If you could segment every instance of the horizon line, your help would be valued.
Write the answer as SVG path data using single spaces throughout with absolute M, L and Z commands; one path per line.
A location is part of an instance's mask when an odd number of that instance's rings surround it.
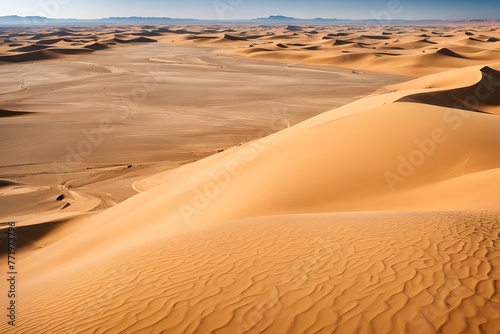
M 445 22 L 450 21 L 464 22 L 471 21 L 493 21 L 500 22 L 500 19 L 475 18 L 465 19 L 461 18 L 451 19 L 427 19 L 423 18 L 415 19 L 378 19 L 373 17 L 356 19 L 350 18 L 327 18 L 321 17 L 307 18 L 293 17 L 281 15 L 270 15 L 266 17 L 247 18 L 221 19 L 214 18 L 212 19 L 207 19 L 183 17 L 153 16 L 112 16 L 96 18 L 57 17 L 50 17 L 35 15 L 22 16 L 15 14 L 9 14 L 7 15 L 1 15 L 0 18 L 10 17 L 27 18 L 37 17 L 52 20 L 69 20 L 92 21 L 96 21 L 110 19 L 159 19 L 182 20 L 207 21 L 225 22 L 240 21 L 250 21 L 266 19 L 278 19 L 301 20 L 305 21 L 310 20 L 322 20 L 329 21 L 327 20 L 348 21 L 380 21 L 384 22 L 403 21 L 411 22 L 426 21 L 441 21 Z

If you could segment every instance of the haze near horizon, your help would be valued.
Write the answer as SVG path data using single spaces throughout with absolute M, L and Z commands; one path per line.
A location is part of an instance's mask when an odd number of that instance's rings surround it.
M 258 0 L 254 1 L 242 0 L 187 0 L 182 2 L 171 0 L 160 1 L 156 0 L 134 1 L 128 0 L 122 1 L 112 0 L 104 2 L 95 0 L 84 1 L 76 0 L 28 0 L 16 3 L 1 0 L 0 16 L 14 15 L 25 16 L 44 16 L 53 18 L 97 19 L 107 17 L 128 16 L 163 17 L 224 20 L 250 19 L 275 15 L 281 15 L 307 19 L 316 18 L 361 19 L 400 19 L 404 20 L 437 19 L 449 20 L 474 19 L 497 19 L 495 13 L 500 12 L 500 3 L 496 1 L 483 0 L 474 2 L 466 1 L 437 1 L 424 0 L 420 1 L 404 0 L 377 0 L 373 1 L 363 0 L 338 0 L 325 2 L 320 0 L 305 1 L 293 0 Z

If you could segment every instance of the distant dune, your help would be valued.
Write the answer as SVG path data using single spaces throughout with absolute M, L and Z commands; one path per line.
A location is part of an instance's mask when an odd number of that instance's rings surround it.
M 317 65 L 334 66 L 413 76 L 421 76 L 459 67 L 487 64 L 497 60 L 500 36 L 498 31 L 487 25 L 474 30 L 444 26 L 438 29 L 421 26 L 417 27 L 407 26 L 357 26 L 353 25 L 339 26 L 282 25 L 264 26 L 254 25 L 225 28 L 220 26 L 208 27 L 202 25 L 165 27 L 150 25 L 126 31 L 110 27 L 96 36 L 91 27 L 82 28 L 51 30 L 33 35 L 6 32 L 0 38 L 16 40 L 15 47 L 0 44 L 0 61 L 9 62 L 20 62 L 50 59 L 56 57 L 50 52 L 30 53 L 34 51 L 55 51 L 60 54 L 78 54 L 77 49 L 98 51 L 106 49 L 103 45 L 111 46 L 132 43 L 173 43 L 184 45 L 208 46 L 218 48 L 220 52 L 237 54 L 254 58 L 285 62 L 296 62 Z M 19 55 L 11 55 L 14 51 Z

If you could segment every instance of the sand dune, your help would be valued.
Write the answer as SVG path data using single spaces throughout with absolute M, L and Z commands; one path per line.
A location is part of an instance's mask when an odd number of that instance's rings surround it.
M 56 39 L 45 39 L 47 40 L 41 39 L 36 42 L 36 44 L 50 45 L 58 43 L 64 40 L 63 38 L 58 38 Z
M 333 332 L 346 333 L 375 331 L 379 333 L 455 333 L 465 331 L 472 333 L 494 333 L 499 324 L 498 267 L 493 266 L 500 251 L 490 246 L 498 238 L 500 217 L 493 213 L 443 213 L 332 214 L 264 217 L 233 222 L 201 231 L 195 231 L 118 253 L 37 279 L 31 286 L 25 285 L 26 303 L 22 310 L 26 320 L 20 333 L 91 333 L 95 330 L 126 333 L 151 332 L 175 332 L 266 333 L 291 331 L 295 333 Z M 54 309 L 59 310 L 56 316 L 50 316 Z
M 0 200 L 11 210 L 1 221 L 19 220 L 21 278 L 19 284 L 19 333 L 491 333 L 497 333 L 500 325 L 499 198 L 500 166 L 500 67 L 496 50 L 466 43 L 492 44 L 470 40 L 465 32 L 492 37 L 489 26 L 466 30 L 453 27 L 236 27 L 224 30 L 214 27 L 181 27 L 159 28 L 152 26 L 119 31 L 115 28 L 104 31 L 98 44 L 114 39 L 130 40 L 130 34 L 157 31 L 156 43 L 121 43 L 91 54 L 63 55 L 65 63 L 49 60 L 24 68 L 1 64 L 12 73 L 30 73 L 16 81 L 4 81 L 19 88 L 0 96 L 6 114 L 22 106 L 35 115 L 1 118 L 6 148 L 2 154 L 11 160 L 0 167 Z M 127 119 L 77 167 L 51 172 L 47 159 L 59 160 L 71 136 L 49 126 L 57 119 L 69 133 L 89 128 L 111 98 L 133 89 L 144 69 L 157 64 L 155 77 L 164 79 L 149 94 L 136 118 Z M 289 100 L 287 114 L 269 115 L 267 109 L 283 99 Z M 38 144 L 28 149 L 24 135 L 34 135 L 42 123 L 44 127 Z M 96 97 L 93 108 L 73 103 L 80 94 Z M 419 76 L 415 79 L 359 72 L 364 69 Z M 113 91 L 101 93 L 111 79 L 117 83 Z M 357 70 L 335 70 L 317 65 L 343 66 Z M 56 66 L 60 72 L 57 78 L 45 78 Z M 326 113 L 316 109 L 332 104 Z M 193 43 L 212 48 L 186 47 Z M 10 330 L 2 322 L 0 332 Z M 189 86 L 189 94 L 179 88 Z
M 60 29 L 56 31 L 39 32 L 30 34 L 30 31 L 15 35 L 6 31 L 2 37 L 24 43 L 21 50 L 32 50 L 32 45 L 56 46 L 63 41 L 77 43 L 72 46 L 86 48 L 81 38 L 91 38 L 87 42 L 114 45 L 154 42 L 188 45 L 194 43 L 218 48 L 218 52 L 231 53 L 255 58 L 285 62 L 296 62 L 317 65 L 339 66 L 357 70 L 361 69 L 402 75 L 419 76 L 440 72 L 449 69 L 490 63 L 497 60 L 500 36 L 497 30 L 487 26 L 466 30 L 461 27 L 419 27 L 397 26 L 388 27 L 346 26 L 263 26 L 240 26 L 228 28 L 198 26 L 180 27 L 167 27 L 153 26 L 118 29 L 114 27 L 104 28 L 97 37 L 89 28 Z M 0 48 L 0 61 L 29 61 L 47 59 L 47 57 L 16 56 L 15 58 L 7 58 L 7 53 L 15 50 Z M 303 49 L 289 48 L 289 44 L 303 44 Z M 383 52 L 388 50 L 396 50 L 401 52 Z M 422 63 L 433 64 L 427 67 Z M 93 47 L 93 50 L 105 49 Z
M 41 51 L 36 51 L 20 53 L 15 55 L 0 56 L 0 61 L 7 62 L 17 63 L 20 62 L 26 62 L 44 60 L 57 58 L 57 54 L 46 50 L 39 50 Z
M 88 45 L 85 46 L 85 48 L 93 50 L 102 50 L 107 48 L 109 47 L 105 44 L 103 44 L 96 42 L 95 43 Z
M 56 53 L 66 55 L 85 54 L 91 53 L 95 51 L 93 49 L 81 48 L 51 48 L 50 51 Z
M 437 51 L 438 54 L 450 57 L 461 58 L 465 58 L 465 57 L 455 52 L 454 51 L 447 48 L 442 48 Z
M 331 45 L 348 45 L 353 43 L 349 41 L 347 41 L 336 39 L 334 43 Z
M 36 45 L 31 45 L 23 47 L 19 47 L 15 49 L 10 50 L 10 52 L 29 52 L 41 50 L 48 48 L 49 48 L 49 46 L 39 45 L 34 44 Z M 23 44 L 18 44 L 21 45 Z
M 239 36 L 232 35 L 228 34 L 224 34 L 224 38 L 228 40 L 232 40 L 237 41 L 235 40 L 246 41 L 247 39 L 247 38 Z
M 158 42 L 154 39 L 153 39 L 145 37 L 138 37 L 140 38 L 135 38 L 126 40 L 118 38 L 114 38 L 113 41 L 120 43 L 142 43 L 147 42 L 145 43 L 154 42 Z
M 462 109 L 466 110 L 500 114 L 500 92 L 498 88 L 500 85 L 500 72 L 488 67 L 481 68 L 482 77 L 480 81 L 472 86 L 446 91 L 442 91 L 418 94 L 414 95 L 409 95 L 398 102 L 416 102 L 435 105 L 449 108 Z

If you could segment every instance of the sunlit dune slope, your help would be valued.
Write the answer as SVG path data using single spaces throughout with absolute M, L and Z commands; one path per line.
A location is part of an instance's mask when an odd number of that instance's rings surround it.
M 500 230 L 500 216 L 494 213 L 463 213 L 435 212 L 431 213 L 373 213 L 292 215 L 240 220 L 129 248 L 109 256 L 73 266 L 23 285 L 22 322 L 17 333 L 191 333 L 398 333 L 495 333 L 500 325 L 499 264 L 500 253 L 497 243 Z

